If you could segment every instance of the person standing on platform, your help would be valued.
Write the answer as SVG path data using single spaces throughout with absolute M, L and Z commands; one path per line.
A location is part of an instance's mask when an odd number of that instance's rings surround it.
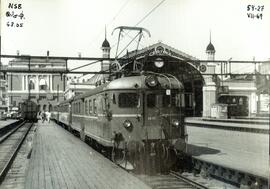
M 43 110 L 41 114 L 42 118 L 42 122 L 43 124 L 46 118 L 46 114 Z
M 50 123 L 51 112 L 46 111 L 48 112 L 46 112 L 47 121 Z

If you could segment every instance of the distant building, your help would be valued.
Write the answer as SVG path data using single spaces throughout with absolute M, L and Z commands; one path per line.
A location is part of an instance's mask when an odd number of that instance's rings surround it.
M 19 108 L 21 103 L 25 100 L 30 99 L 38 104 L 40 110 L 51 110 L 52 106 L 57 103 L 64 100 L 65 78 L 59 74 L 43 74 L 31 73 L 8 73 L 8 104 L 9 108 L 15 107 Z M 58 59 L 53 59 L 49 58 L 45 59 L 40 59 L 34 58 L 30 59 L 30 63 L 28 58 L 21 57 L 10 61 L 8 65 L 9 69 L 28 69 L 30 64 L 30 69 L 36 69 L 40 71 L 45 70 L 66 70 L 66 60 Z M 47 56 L 49 55 L 47 51 Z
M 8 106 L 7 101 L 8 101 L 7 90 L 7 82 L 6 78 L 5 78 L 3 73 L 0 73 L 0 114 L 2 114 L 8 110 Z M 1 67 L 3 66 L 2 64 Z

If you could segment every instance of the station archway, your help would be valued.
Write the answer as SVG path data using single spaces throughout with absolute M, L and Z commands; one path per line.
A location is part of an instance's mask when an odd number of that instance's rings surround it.
M 202 116 L 203 106 L 203 93 L 204 79 L 202 75 L 198 69 L 197 70 L 197 65 L 193 65 L 192 63 L 182 60 L 178 60 L 168 56 L 166 57 L 163 56 L 162 58 L 164 61 L 165 65 L 161 68 L 157 68 L 154 64 L 155 59 L 160 58 L 159 56 L 153 56 L 148 59 L 147 64 L 147 66 L 145 63 L 143 70 L 147 71 L 151 71 L 159 73 L 164 73 L 171 74 L 175 76 L 181 81 L 184 86 L 185 93 L 192 95 L 186 98 L 191 98 L 189 104 L 191 104 L 186 107 L 186 116 Z

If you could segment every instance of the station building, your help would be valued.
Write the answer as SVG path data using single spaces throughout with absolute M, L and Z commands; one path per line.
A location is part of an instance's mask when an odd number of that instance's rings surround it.
M 8 110 L 8 101 L 7 88 L 8 84 L 7 86 L 7 81 L 3 73 L 0 73 L 0 114 L 2 114 Z M 2 69 L 6 69 L 2 67 L 6 67 L 5 66 L 1 64 L 2 65 L 0 65 Z
M 14 73 L 11 72 L 7 74 L 8 80 L 8 105 L 10 110 L 14 107 L 19 108 L 21 103 L 26 100 L 30 99 L 38 104 L 40 111 L 50 111 L 53 105 L 64 100 L 65 81 L 64 77 L 59 74 L 44 74 L 27 72 L 25 73 Z M 9 69 L 20 69 L 25 70 L 29 69 L 32 70 L 36 69 L 40 71 L 44 70 L 48 71 L 53 70 L 66 70 L 66 60 L 56 59 L 49 58 L 49 52 L 47 52 L 47 58 L 32 58 L 30 59 L 26 57 L 18 58 L 11 60 L 8 65 Z
M 228 76 L 225 75 L 217 77 L 213 74 L 226 73 L 218 70 L 221 69 L 219 68 L 226 65 L 219 65 L 215 63 L 206 63 L 206 68 L 202 72 L 214 75 L 204 76 L 205 84 L 203 88 L 204 92 L 203 91 L 204 96 L 203 100 L 204 108 L 204 117 L 212 117 L 212 108 L 218 104 L 223 104 L 227 105 L 227 113 L 228 117 L 249 117 L 258 116 L 269 113 L 269 94 L 269 90 L 270 84 L 269 77 L 264 76 L 261 74 L 270 74 L 270 68 L 269 64 L 263 63 L 259 65 L 257 70 L 251 74 L 247 72 L 244 72 L 239 75 L 230 75 L 227 71 Z M 215 60 L 215 49 L 210 39 L 210 42 L 206 49 L 206 53 L 209 60 Z M 244 62 L 240 64 L 244 64 Z
M 218 64 L 211 62 L 215 60 L 215 55 L 216 51 L 210 37 L 210 41 L 206 48 L 206 55 L 208 62 L 201 62 L 196 58 L 172 47 L 160 42 L 139 50 L 131 52 L 121 58 L 127 58 L 127 57 L 135 59 L 137 63 L 142 64 L 144 63 L 146 55 L 151 62 L 159 61 L 161 60 L 167 64 L 166 69 L 156 68 L 144 65 L 144 69 L 148 69 L 152 71 L 171 74 L 177 77 L 184 85 L 186 93 L 192 94 L 186 96 L 187 101 L 186 106 L 188 111 L 186 112 L 188 116 L 197 116 L 210 117 L 214 106 L 218 104 L 223 104 L 227 105 L 228 117 L 249 116 L 254 116 L 269 112 L 269 89 L 270 85 L 269 78 L 260 76 L 261 74 L 270 73 L 270 66 L 267 70 L 267 64 L 260 65 L 256 76 L 246 73 L 246 75 L 225 77 L 217 76 L 220 73 Z M 110 57 L 110 45 L 106 38 L 105 39 L 102 45 L 102 54 L 104 58 Z M 103 77 L 97 74 L 88 82 L 93 84 L 100 80 L 99 82 L 103 82 L 107 79 L 105 75 Z M 114 63 L 112 62 L 108 62 L 104 65 L 104 61 L 101 65 L 101 70 L 104 71 L 108 70 Z M 177 66 L 173 65 L 175 62 Z
M 170 74 L 175 76 L 183 83 L 186 94 L 186 116 L 196 116 L 211 117 L 212 108 L 217 104 L 226 104 L 231 107 L 230 111 L 238 110 L 230 116 L 252 116 L 269 112 L 269 78 L 260 76 L 260 73 L 270 72 L 270 69 L 265 68 L 266 64 L 261 65 L 257 76 L 245 75 L 238 77 L 231 76 L 226 78 L 217 76 L 219 73 L 217 64 L 212 62 L 215 58 L 216 51 L 210 36 L 210 41 L 206 48 L 206 55 L 208 62 L 201 62 L 196 58 L 170 46 L 160 42 L 139 50 L 130 52 L 121 58 L 135 60 L 137 66 L 143 65 L 145 61 L 145 57 L 147 57 L 149 64 L 144 66 L 145 71 L 151 71 Z M 18 107 L 23 100 L 32 99 L 40 106 L 40 110 L 49 110 L 55 104 L 64 100 L 83 93 L 92 88 L 111 79 L 104 74 L 73 76 L 69 75 L 61 77 L 59 74 L 54 74 L 8 73 L 8 92 L 9 96 L 8 100 L 9 108 L 14 107 Z M 51 69 L 66 69 L 66 60 L 46 58 L 48 59 L 31 59 L 30 64 L 30 68 Z M 26 59 L 21 58 L 10 61 L 8 66 L 16 68 L 27 68 L 30 62 Z M 110 52 L 111 48 L 106 36 L 101 47 L 103 58 L 110 58 Z M 115 66 L 115 62 L 101 61 L 100 68 L 101 71 L 107 71 Z M 167 66 L 159 68 L 152 66 L 157 62 L 163 62 Z M 119 61 L 118 64 L 123 66 L 126 62 Z

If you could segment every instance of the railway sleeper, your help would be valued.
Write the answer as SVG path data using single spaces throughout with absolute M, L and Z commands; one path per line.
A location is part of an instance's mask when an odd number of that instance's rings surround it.
M 193 168 L 192 171 L 194 175 L 200 174 L 203 178 L 212 178 L 223 181 L 223 182 L 228 183 L 235 186 L 240 188 L 241 189 L 267 189 L 268 187 L 268 182 L 266 179 L 250 174 L 224 167 L 200 160 L 192 158 L 192 164 Z

